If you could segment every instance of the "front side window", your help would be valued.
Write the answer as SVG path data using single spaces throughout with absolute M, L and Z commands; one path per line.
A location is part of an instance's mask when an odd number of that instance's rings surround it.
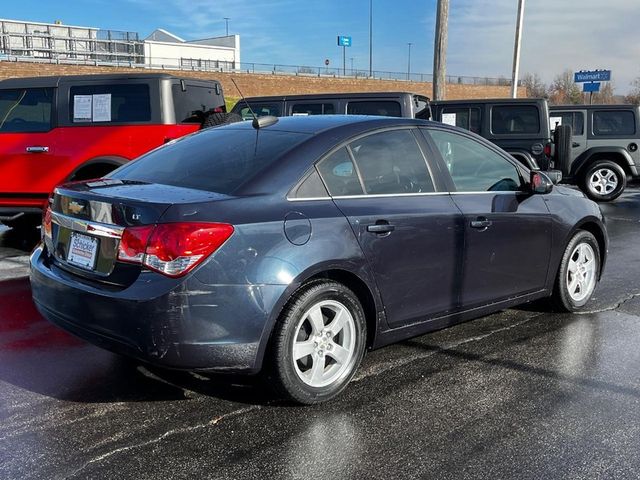
M 597 111 L 593 113 L 593 133 L 596 135 L 600 135 L 604 136 L 609 135 L 631 135 L 635 134 L 635 121 L 633 112 L 629 111 Z
M 448 124 L 469 130 L 475 133 L 480 133 L 480 108 L 447 108 L 442 111 L 442 123 Z
M 69 107 L 70 119 L 73 123 L 103 123 L 107 122 L 118 123 L 147 122 L 151 120 L 151 107 L 149 86 L 145 84 L 117 84 L 113 85 L 99 85 L 77 86 L 70 88 L 70 103 Z
M 491 111 L 491 128 L 493 134 L 536 134 L 540 132 L 540 125 L 539 110 L 535 106 L 527 105 L 504 105 L 502 106 L 494 106 Z
M 335 109 L 333 103 L 309 103 L 307 104 L 297 104 L 293 105 L 292 110 L 292 115 L 316 115 L 335 114 Z
M 370 101 L 359 101 L 349 102 L 347 109 L 347 114 L 358 115 L 373 115 L 382 116 L 401 117 L 402 115 L 401 107 L 399 103 L 394 101 L 381 101 L 374 100 Z
M 454 133 L 436 129 L 428 131 L 444 160 L 453 181 L 458 192 L 512 191 L 520 191 L 521 183 L 517 168 L 509 161 L 491 149 L 474 139 Z
M 353 154 L 366 194 L 394 194 L 434 192 L 434 186 L 424 157 L 412 132 L 405 130 L 394 130 L 373 134 L 359 139 L 352 142 L 349 147 Z
M 14 89 L 0 90 L 0 133 L 39 132 L 45 132 L 50 130 L 52 126 L 52 109 L 54 88 L 33 88 L 29 89 Z

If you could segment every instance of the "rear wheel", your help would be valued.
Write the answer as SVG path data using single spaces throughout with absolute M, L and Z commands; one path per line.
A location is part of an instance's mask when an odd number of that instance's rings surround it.
M 587 168 L 582 178 L 581 187 L 585 194 L 594 201 L 601 202 L 612 201 L 619 197 L 626 187 L 626 175 L 623 169 L 613 161 L 601 160 L 595 162 Z
M 299 403 L 312 404 L 327 401 L 340 393 L 353 377 L 362 359 L 365 350 L 366 326 L 363 310 L 357 296 L 342 284 L 327 280 L 319 280 L 310 283 L 296 293 L 282 313 L 273 334 L 271 384 L 284 396 Z
M 564 253 L 557 276 L 552 300 L 557 308 L 564 311 L 571 312 L 578 310 L 589 301 L 597 284 L 600 272 L 600 250 L 596 239 L 589 231 L 578 231 L 569 242 Z

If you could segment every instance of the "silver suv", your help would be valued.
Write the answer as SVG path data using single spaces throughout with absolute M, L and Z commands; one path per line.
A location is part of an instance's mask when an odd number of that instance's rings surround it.
M 631 105 L 566 105 L 550 107 L 550 128 L 556 131 L 556 149 L 565 149 L 568 155 L 559 155 L 559 159 L 565 157 L 566 161 L 555 167 L 561 169 L 565 180 L 573 180 L 591 199 L 601 202 L 614 200 L 623 193 L 628 177 L 635 178 L 639 176 L 638 165 L 640 165 L 640 107 Z

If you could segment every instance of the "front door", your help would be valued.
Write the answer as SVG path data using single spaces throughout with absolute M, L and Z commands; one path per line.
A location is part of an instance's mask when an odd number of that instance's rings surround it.
M 494 147 L 462 134 L 431 128 L 429 133 L 443 156 L 455 187 L 452 198 L 464 217 L 465 241 L 463 268 L 461 283 L 461 304 L 464 309 L 471 308 L 541 290 L 545 287 L 551 248 L 551 218 L 542 195 L 534 195 L 524 190 L 522 176 L 510 157 L 501 153 Z
M 459 305 L 460 252 L 462 248 L 463 230 L 460 213 L 447 192 L 436 193 L 431 173 L 412 129 L 395 129 L 373 134 L 355 140 L 323 160 L 318 168 L 337 206 L 348 219 L 373 272 L 384 303 L 388 323 L 392 328 L 438 316 L 457 309 Z

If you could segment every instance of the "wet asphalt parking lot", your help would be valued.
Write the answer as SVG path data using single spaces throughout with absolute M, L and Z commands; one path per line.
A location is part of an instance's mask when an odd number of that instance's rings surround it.
M 547 313 L 540 304 L 509 310 L 369 353 L 352 385 L 336 400 L 316 407 L 300 407 L 278 401 L 252 379 L 206 376 L 155 369 L 122 358 L 75 339 L 43 320 L 31 304 L 25 257 L 38 235 L 25 239 L 0 226 L 0 479 L 189 478 L 242 479 L 289 478 L 293 479 L 506 478 L 640 478 L 640 188 L 634 186 L 613 204 L 603 205 L 611 240 L 609 258 L 604 277 L 585 313 L 577 315 Z

